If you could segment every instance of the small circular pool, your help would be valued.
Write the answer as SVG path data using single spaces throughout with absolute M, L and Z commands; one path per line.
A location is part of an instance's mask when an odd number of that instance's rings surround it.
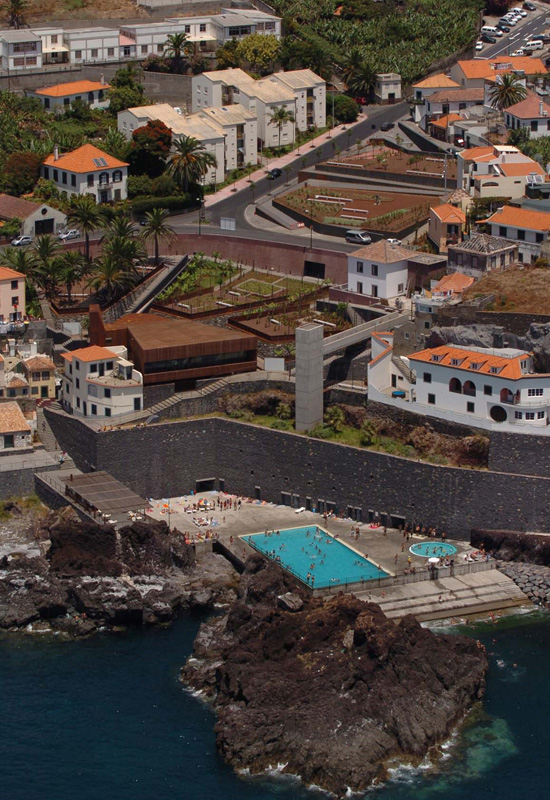
M 417 556 L 428 558 L 439 558 L 453 555 L 457 553 L 457 547 L 451 544 L 442 542 L 428 542 L 413 544 L 409 549 L 411 553 Z

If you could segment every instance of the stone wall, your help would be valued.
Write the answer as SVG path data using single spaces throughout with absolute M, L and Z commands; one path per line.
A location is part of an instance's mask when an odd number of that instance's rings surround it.
M 58 415 L 58 427 L 72 429 L 60 438 L 63 448 L 69 436 L 75 445 L 68 450 L 79 466 L 92 463 L 94 448 L 90 445 L 88 432 L 96 441 L 94 466 L 99 470 L 106 470 L 144 497 L 176 496 L 195 489 L 197 480 L 212 479 L 227 491 L 277 502 L 288 501 L 293 493 L 295 504 L 320 507 L 320 499 L 346 511 L 348 506 L 361 509 L 363 520 L 368 520 L 370 511 L 436 526 L 454 537 L 466 538 L 471 527 L 493 528 L 505 525 L 519 531 L 532 530 L 550 532 L 550 479 L 438 466 L 244 424 L 231 420 L 212 418 L 161 424 L 149 427 L 116 430 L 95 434 L 76 420 Z M 84 436 L 75 436 L 75 427 L 87 430 Z
M 11 497 L 27 496 L 35 493 L 35 477 L 36 469 L 31 468 L 29 469 L 22 469 L 0 472 L 0 500 L 4 500 Z M 57 470 L 59 465 L 53 465 L 50 467 L 42 467 L 39 472 Z
M 144 386 L 143 393 L 143 400 L 144 410 L 164 400 L 172 397 L 175 391 L 175 387 L 174 383 L 167 383 L 169 384 L 150 385 Z
M 53 432 L 61 450 L 67 452 L 73 459 L 77 467 L 84 472 L 88 472 L 95 468 L 97 461 L 96 451 L 97 439 L 97 432 L 77 418 L 61 412 L 52 411 L 49 407 L 44 407 L 44 415 Z
M 550 315 L 508 312 L 488 311 L 480 309 L 474 305 L 459 305 L 455 306 L 443 307 L 437 313 L 437 325 L 442 326 L 476 324 L 502 326 L 505 331 L 520 336 L 524 336 L 532 323 L 544 324 L 550 322 Z
M 489 435 L 491 443 L 489 457 L 489 468 L 496 471 L 550 477 L 550 437 L 527 434 L 518 434 L 493 432 Z

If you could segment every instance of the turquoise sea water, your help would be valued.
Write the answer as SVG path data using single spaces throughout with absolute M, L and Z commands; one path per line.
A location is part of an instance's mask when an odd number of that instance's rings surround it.
M 36 637 L 5 637 L 0 640 L 0 795 L 8 800 L 258 800 L 313 800 L 320 795 L 306 791 L 288 779 L 239 779 L 215 753 L 214 718 L 209 709 L 177 683 L 178 670 L 190 651 L 199 620 L 186 617 L 169 629 L 99 635 L 86 641 L 66 642 Z M 543 616 L 469 629 L 487 644 L 491 664 L 484 713 L 449 750 L 440 772 L 397 770 L 394 781 L 368 795 L 379 800 L 543 800 L 548 797 L 548 754 L 550 747 L 550 617 Z
M 305 526 L 291 529 L 282 529 L 278 532 L 270 532 L 243 536 L 242 538 L 255 548 L 291 571 L 303 581 L 312 584 L 308 576 L 314 576 L 314 586 L 317 588 L 387 577 L 387 573 L 354 549 L 336 539 L 322 528 L 315 526 Z M 356 548 L 361 542 L 353 541 Z

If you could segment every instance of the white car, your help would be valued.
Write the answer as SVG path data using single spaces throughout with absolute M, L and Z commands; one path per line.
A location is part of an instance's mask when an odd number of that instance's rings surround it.
M 511 13 L 518 15 L 523 18 L 527 16 L 527 12 L 523 9 L 519 7 L 514 7 L 511 9 Z
M 479 52 L 480 51 L 483 49 L 483 42 L 482 42 L 478 40 L 475 45 L 475 50 Z
M 401 245 L 401 240 L 399 240 L 395 238 L 389 238 L 385 240 L 392 245 Z
M 503 17 L 501 21 L 505 23 L 507 26 L 514 27 L 517 23 L 517 18 L 515 17 Z
M 521 48 L 520 48 L 511 53 L 512 58 L 513 57 L 521 57 L 525 55 L 525 51 Z
M 21 236 L 17 237 L 11 241 L 11 246 L 26 246 L 32 244 L 32 238 L 26 234 Z
M 58 237 L 60 241 L 65 242 L 69 240 L 79 238 L 80 236 L 80 231 L 76 229 L 71 229 L 60 233 Z

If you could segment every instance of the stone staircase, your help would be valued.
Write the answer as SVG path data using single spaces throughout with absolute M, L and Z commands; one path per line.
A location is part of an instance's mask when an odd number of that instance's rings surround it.
M 38 436 L 46 451 L 51 453 L 60 457 L 62 452 L 56 439 L 55 435 L 48 422 L 44 413 L 44 405 L 37 405 L 37 430 Z M 75 469 L 74 460 L 67 455 L 64 459 L 63 464 L 63 469 Z M 55 410 L 61 410 L 61 405 L 56 401 L 47 404 L 48 408 Z
M 414 377 L 410 368 L 404 361 L 401 356 L 392 356 L 392 362 L 410 384 L 415 383 Z
M 434 580 L 429 580 L 357 593 L 358 597 L 378 603 L 388 618 L 399 619 L 411 613 L 421 621 L 440 619 L 476 614 L 481 614 L 522 605 L 531 605 L 530 601 L 512 580 L 495 568 L 489 571 L 466 574 Z

